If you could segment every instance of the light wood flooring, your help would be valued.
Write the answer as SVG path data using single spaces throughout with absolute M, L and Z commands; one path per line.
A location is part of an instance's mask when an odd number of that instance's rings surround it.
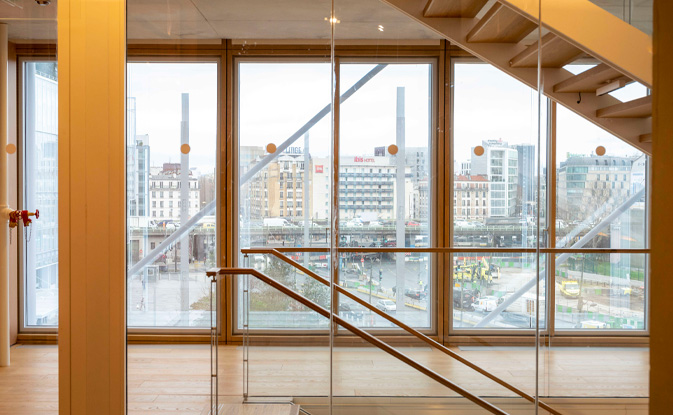
M 210 402 L 209 345 L 131 345 L 128 350 L 128 413 L 132 415 L 167 413 L 199 415 Z M 540 378 L 542 394 L 557 397 L 646 397 L 648 392 L 649 357 L 647 348 L 558 348 L 541 354 L 544 371 Z M 336 348 L 334 356 L 334 394 L 342 397 L 427 396 L 455 396 L 436 383 L 406 367 L 381 351 L 370 348 Z M 250 353 L 250 395 L 283 397 L 327 395 L 329 382 L 329 354 L 327 349 L 314 347 L 254 347 Z M 57 346 L 19 345 L 11 348 L 12 365 L 0 370 L 0 415 L 58 414 Z M 530 393 L 534 392 L 535 360 L 533 349 L 501 348 L 456 348 L 462 355 Z M 473 392 L 485 396 L 512 396 L 506 390 L 442 354 L 423 347 L 400 350 Z M 242 349 L 236 346 L 221 346 L 219 355 L 221 404 L 239 403 L 242 395 Z

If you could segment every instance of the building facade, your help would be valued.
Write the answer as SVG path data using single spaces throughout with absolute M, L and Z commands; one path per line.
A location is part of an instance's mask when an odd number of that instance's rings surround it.
M 516 215 L 518 182 L 518 150 L 509 146 L 508 143 L 501 140 L 486 140 L 481 143 L 484 149 L 484 154 L 480 156 L 475 155 L 473 147 L 471 154 L 471 165 L 470 167 L 472 175 L 485 175 L 490 183 L 490 216 L 497 217 L 512 217 Z
M 617 205 L 628 196 L 631 186 L 631 173 L 634 159 L 623 157 L 569 155 L 568 159 L 560 164 L 557 175 L 558 187 L 557 218 L 569 222 L 582 221 L 599 209 L 609 212 L 612 207 Z
M 179 223 L 180 219 L 180 210 L 182 206 L 180 198 L 181 189 L 180 168 L 180 163 L 164 163 L 162 167 L 152 167 L 150 177 L 150 202 L 151 220 L 157 223 L 162 221 L 168 223 L 172 222 Z M 199 183 L 190 170 L 189 175 L 189 208 L 188 212 L 190 217 L 196 214 L 199 210 L 200 198 Z
M 490 217 L 490 191 L 488 178 L 484 175 L 454 175 L 454 215 L 455 219 L 477 221 L 483 222 L 485 218 Z

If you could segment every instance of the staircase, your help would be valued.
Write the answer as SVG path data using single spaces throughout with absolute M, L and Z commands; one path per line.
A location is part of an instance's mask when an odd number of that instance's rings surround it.
M 651 156 L 652 122 L 652 99 L 651 95 L 624 103 L 608 94 L 633 82 L 639 82 L 648 88 L 652 88 L 652 38 L 587 0 L 542 0 L 541 37 L 539 42 L 537 29 L 540 21 L 539 0 L 381 0 L 432 30 L 453 44 L 507 73 L 532 88 L 538 89 L 538 50 L 541 50 L 541 78 L 542 92 L 549 98 Z M 562 67 L 578 61 L 598 65 L 591 69 L 576 75 Z

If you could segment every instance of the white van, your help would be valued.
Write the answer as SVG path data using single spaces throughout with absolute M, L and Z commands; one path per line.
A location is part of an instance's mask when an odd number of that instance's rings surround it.
M 264 218 L 263 222 L 264 226 L 271 227 L 285 227 L 292 226 L 292 224 L 285 219 L 283 218 Z
M 497 306 L 497 301 L 491 298 L 479 298 L 472 306 L 475 311 L 488 312 L 490 312 L 494 310 Z

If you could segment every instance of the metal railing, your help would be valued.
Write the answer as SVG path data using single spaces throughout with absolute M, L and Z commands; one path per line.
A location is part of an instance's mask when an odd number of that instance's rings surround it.
M 363 330 L 354 326 L 340 317 L 333 314 L 328 310 L 253 268 L 223 268 L 216 270 L 208 271 L 207 276 L 217 283 L 220 276 L 246 275 L 253 276 L 277 290 L 326 318 L 330 319 L 367 342 L 427 376 L 491 413 L 499 415 L 508 415 L 506 412 L 451 381 L 447 378 L 418 362 L 386 343 Z M 218 358 L 218 346 L 219 342 L 217 333 L 211 334 L 216 362 Z M 217 395 L 211 402 L 211 411 L 218 408 Z M 217 385 L 217 373 L 214 380 L 211 377 L 211 391 L 213 384 Z M 557 411 L 552 411 L 556 415 L 560 415 Z M 317 280 L 322 280 L 319 276 Z
M 449 356 L 514 393 L 530 402 L 535 403 L 535 398 L 520 389 L 489 372 L 455 352 L 433 339 L 399 320 L 387 313 L 380 310 L 366 301 L 360 298 L 338 284 L 333 284 L 335 291 L 347 297 L 362 306 L 401 328 L 437 350 Z M 329 287 L 330 282 L 302 265 L 284 255 L 278 249 L 257 249 L 242 250 L 243 254 L 255 253 L 270 254 L 301 271 L 316 280 Z M 539 407 L 555 415 L 561 415 L 560 413 L 541 401 L 539 401 Z M 441 252 L 449 248 L 420 248 L 420 251 Z M 402 248 L 391 248 L 396 252 L 404 249 Z

